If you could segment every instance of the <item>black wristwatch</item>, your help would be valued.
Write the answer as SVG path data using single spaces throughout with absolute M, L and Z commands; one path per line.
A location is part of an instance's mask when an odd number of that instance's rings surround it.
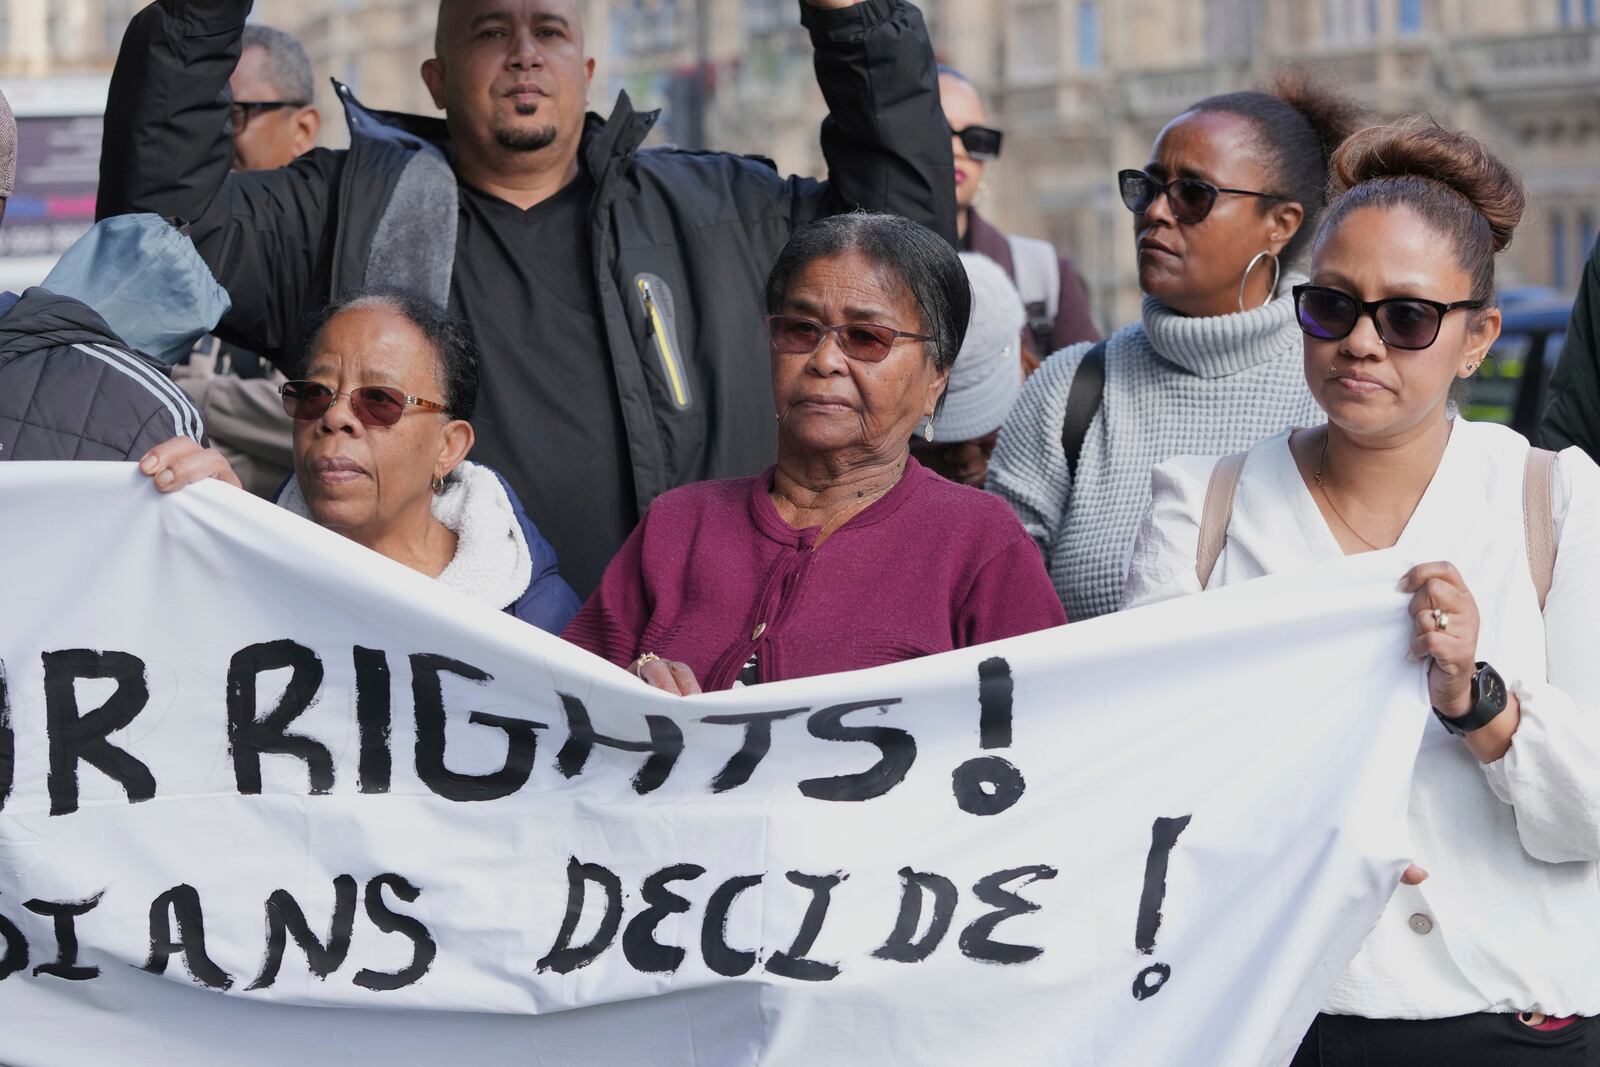
M 1480 661 L 1476 663 L 1476 671 L 1471 686 L 1472 705 L 1464 715 L 1455 717 L 1447 716 L 1434 707 L 1434 714 L 1450 733 L 1459 736 L 1478 730 L 1487 725 L 1506 708 L 1508 701 L 1508 691 L 1502 678 L 1488 663 Z

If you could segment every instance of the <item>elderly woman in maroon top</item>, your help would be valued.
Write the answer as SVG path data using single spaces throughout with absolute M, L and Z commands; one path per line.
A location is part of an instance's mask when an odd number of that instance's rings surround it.
M 683 694 L 868 667 L 1001 639 L 1066 622 L 1037 550 L 999 498 L 937 477 L 909 456 L 909 437 L 932 423 L 966 328 L 972 294 L 956 251 L 930 231 L 898 217 L 858 213 L 825 219 L 798 231 L 780 254 L 766 287 L 774 402 L 779 426 L 778 463 L 758 477 L 687 485 L 657 498 L 564 636 L 669 692 Z

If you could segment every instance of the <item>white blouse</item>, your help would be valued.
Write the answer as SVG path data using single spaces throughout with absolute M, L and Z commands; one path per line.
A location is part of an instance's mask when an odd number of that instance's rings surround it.
M 1421 886 L 1401 886 L 1325 1004 L 1326 1011 L 1377 1018 L 1440 1018 L 1476 1012 L 1537 1011 L 1552 1015 L 1600 1015 L 1600 704 L 1600 470 L 1576 447 L 1559 454 L 1552 507 L 1559 534 L 1554 580 L 1542 618 L 1527 561 L 1522 501 L 1527 442 L 1508 428 L 1457 419 L 1439 467 L 1397 545 L 1396 581 L 1413 564 L 1446 559 L 1460 571 L 1482 615 L 1477 658 L 1495 666 L 1521 701 L 1521 721 L 1505 756 L 1486 766 L 1430 715 L 1414 770 L 1408 823 L 1417 863 L 1431 874 Z M 1296 466 L 1285 432 L 1253 446 L 1243 469 L 1226 543 L 1207 588 L 1314 565 L 1343 555 Z M 1153 471 L 1153 501 L 1133 548 L 1123 607 L 1135 606 L 1200 591 L 1195 569 L 1198 528 L 1214 458 L 1179 457 Z M 1324 685 L 1361 665 L 1329 663 Z

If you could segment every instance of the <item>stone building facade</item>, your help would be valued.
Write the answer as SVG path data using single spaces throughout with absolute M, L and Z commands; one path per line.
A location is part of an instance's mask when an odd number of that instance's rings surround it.
M 923 0 L 939 53 L 980 86 L 1007 138 L 1004 158 L 991 168 L 986 211 L 1007 229 L 1052 238 L 1079 261 L 1103 326 L 1125 321 L 1138 311 L 1129 217 L 1113 193 L 1114 171 L 1143 163 L 1160 126 L 1201 96 L 1258 83 L 1283 61 L 1310 67 L 1385 116 L 1420 110 L 1485 137 L 1523 171 L 1532 192 L 1532 209 L 1506 260 L 1505 281 L 1573 292 L 1600 213 L 1600 0 L 1047 0 Z M 656 140 L 763 154 L 787 171 L 822 172 L 816 131 L 824 113 L 796 0 L 583 0 L 589 50 L 600 60 L 590 106 L 605 113 L 621 88 L 640 106 L 665 108 Z M 372 107 L 433 112 L 417 70 L 430 54 L 437 0 L 260 0 L 255 15 L 302 38 L 322 79 L 326 144 L 343 144 L 344 129 L 325 77 L 338 76 Z M 108 71 L 126 21 L 143 0 L 0 0 L 0 86 L 49 96 L 55 78 L 81 84 Z

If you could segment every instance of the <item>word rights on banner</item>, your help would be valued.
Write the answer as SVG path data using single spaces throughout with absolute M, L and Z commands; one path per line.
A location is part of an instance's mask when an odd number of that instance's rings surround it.
M 163 498 L 124 464 L 6 464 L 0 480 L 0 980 L 0 1062 L 17 1067 L 73 1065 L 598 1064 L 1285 1064 L 1331 983 L 1376 919 L 1408 856 L 1402 830 L 1410 770 L 1427 711 L 1422 670 L 1403 660 L 1409 624 L 1387 553 L 999 643 L 878 668 L 683 699 L 651 690 L 617 668 L 272 506 L 214 482 Z M 1364 665 L 1324 687 L 1328 663 Z

